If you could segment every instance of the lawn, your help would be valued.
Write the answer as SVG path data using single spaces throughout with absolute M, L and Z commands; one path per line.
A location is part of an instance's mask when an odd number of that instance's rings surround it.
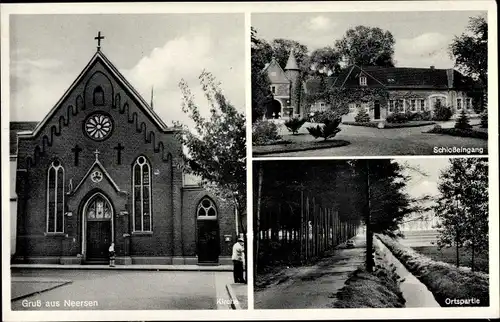
M 439 250 L 437 246 L 426 246 L 422 247 L 411 247 L 419 253 L 437 261 L 442 261 L 456 266 L 456 247 L 444 248 Z M 488 273 L 489 269 L 489 263 L 487 254 L 479 254 L 475 253 L 475 269 L 483 272 Z M 460 266 L 471 267 L 471 251 L 467 249 L 461 248 L 459 251 L 460 262 Z

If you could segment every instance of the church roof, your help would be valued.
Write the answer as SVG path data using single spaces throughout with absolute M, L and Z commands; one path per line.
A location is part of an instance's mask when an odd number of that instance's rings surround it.
M 86 66 L 75 80 L 64 94 L 40 123 L 34 128 L 32 133 L 23 133 L 18 135 L 25 137 L 32 137 L 37 135 L 46 123 L 55 113 L 61 106 L 67 97 L 80 82 L 83 77 L 95 63 L 99 62 L 103 64 L 116 79 L 123 86 L 125 90 L 129 92 L 133 99 L 135 99 L 139 108 L 153 121 L 161 131 L 168 132 L 176 131 L 175 129 L 167 126 L 153 109 L 149 105 L 144 99 L 126 79 L 102 52 L 100 49 L 94 55 Z
M 9 130 L 10 148 L 10 155 L 16 155 L 17 153 L 17 137 L 18 133 L 23 132 L 29 132 L 33 131 L 38 123 L 39 122 L 20 122 L 14 121 L 16 122 L 10 122 Z
M 299 68 L 294 54 L 294 50 L 292 49 L 288 58 L 287 63 L 285 67 L 285 70 L 299 70 Z

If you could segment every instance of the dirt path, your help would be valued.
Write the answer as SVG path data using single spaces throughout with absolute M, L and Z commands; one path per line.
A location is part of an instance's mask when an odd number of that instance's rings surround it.
M 256 291 L 254 295 L 254 305 L 255 309 L 293 309 L 316 308 L 330 308 L 335 299 L 335 295 L 339 289 L 343 287 L 350 273 L 356 270 L 358 266 L 364 263 L 365 251 L 365 235 L 359 235 L 354 238 L 356 247 L 348 249 L 344 248 L 337 249 L 314 265 L 287 269 L 282 273 L 283 277 L 277 281 L 263 289 Z

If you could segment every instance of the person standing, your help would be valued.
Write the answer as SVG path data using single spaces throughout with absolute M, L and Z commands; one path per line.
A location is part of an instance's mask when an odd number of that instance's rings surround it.
M 233 272 L 234 282 L 237 283 L 245 283 L 245 281 L 243 275 L 244 250 L 244 242 L 243 238 L 239 237 L 237 241 L 233 246 L 232 253 L 233 268 Z
M 114 243 L 111 243 L 111 244 L 108 250 L 110 263 L 109 266 L 111 267 L 115 267 L 115 254 Z

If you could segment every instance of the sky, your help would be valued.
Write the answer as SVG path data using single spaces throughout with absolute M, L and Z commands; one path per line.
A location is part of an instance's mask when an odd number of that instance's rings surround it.
M 356 12 L 316 13 L 269 13 L 253 14 L 251 24 L 257 31 L 257 36 L 268 41 L 278 38 L 282 38 L 295 40 L 307 46 L 310 52 L 316 49 L 334 45 L 335 40 L 341 39 L 347 30 L 358 25 L 377 27 L 391 32 L 395 39 L 395 59 L 397 67 L 416 67 L 427 68 L 432 65 L 438 68 L 453 68 L 454 63 L 449 56 L 447 48 L 455 36 L 461 35 L 465 31 L 468 24 L 469 17 L 486 13 L 479 11 L 428 11 L 424 12 Z
M 245 112 L 245 36 L 244 14 L 91 14 L 83 15 L 44 14 L 40 15 L 10 15 L 10 121 L 41 121 L 64 93 L 94 55 L 97 43 L 94 38 L 99 30 L 105 38 L 101 43 L 101 50 L 143 97 L 148 103 L 154 86 L 154 109 L 168 125 L 177 120 L 189 124 L 189 118 L 181 111 L 181 94 L 178 84 L 182 79 L 186 80 L 203 114 L 208 115 L 208 105 L 201 89 L 198 77 L 204 69 L 212 73 L 218 81 L 227 99 L 240 111 Z
M 450 163 L 448 158 L 419 158 L 417 159 L 413 158 L 409 159 L 405 158 L 401 158 L 397 160 L 397 162 L 408 166 L 404 173 L 410 178 L 407 182 L 406 190 L 410 196 L 417 198 L 426 195 L 435 196 L 439 195 L 438 187 L 439 177 L 442 171 L 449 167 Z

